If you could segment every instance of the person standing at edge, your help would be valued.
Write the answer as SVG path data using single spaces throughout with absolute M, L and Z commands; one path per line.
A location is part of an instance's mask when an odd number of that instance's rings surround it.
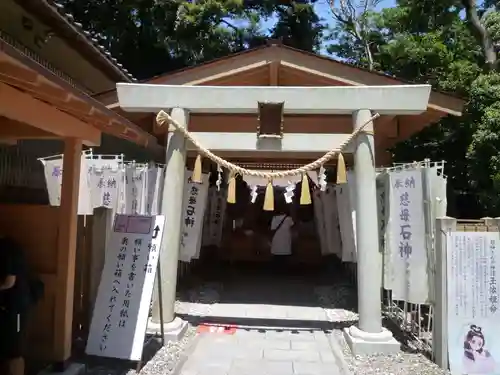
M 24 339 L 26 315 L 29 304 L 30 295 L 24 259 L 22 251 L 12 240 L 0 234 L 0 363 L 0 367 L 6 367 L 7 375 L 24 375 L 25 370 L 25 366 L 23 354 L 23 343 Z M 5 374 L 4 370 L 1 374 Z
M 292 254 L 292 227 L 294 226 L 294 222 L 290 214 L 289 208 L 286 204 L 281 213 L 273 217 L 271 223 L 271 231 L 273 235 L 271 243 L 271 252 L 275 271 L 284 272 L 288 264 L 288 260 Z

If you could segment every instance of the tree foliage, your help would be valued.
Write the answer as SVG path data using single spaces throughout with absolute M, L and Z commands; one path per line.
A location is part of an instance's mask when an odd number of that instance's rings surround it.
M 263 44 L 270 36 L 281 39 L 290 46 L 311 51 L 317 51 L 321 44 L 324 26 L 313 8 L 314 0 L 304 1 L 278 2 L 270 0 L 253 1 L 249 0 L 195 0 L 191 1 L 171 0 L 105 0 L 97 1 L 61 0 L 63 4 L 83 26 L 99 35 L 102 43 L 128 70 L 138 78 L 146 78 L 177 69 L 224 56 Z M 263 29 L 262 25 L 266 19 L 277 20 L 270 30 Z
M 329 0 L 331 14 L 315 14 L 315 0 L 278 1 L 272 0 L 107 0 L 97 1 L 61 0 L 79 22 L 99 35 L 102 43 L 138 78 L 145 78 L 261 45 L 269 38 L 281 38 L 285 44 L 304 50 L 316 52 L 326 49 L 332 55 L 344 61 L 373 70 L 381 71 L 408 81 L 432 84 L 433 88 L 462 96 L 467 103 L 462 117 L 446 117 L 392 149 L 394 161 L 401 162 L 427 158 L 446 161 L 450 199 L 460 198 L 456 216 L 470 217 L 491 215 L 499 217 L 500 201 L 500 82 L 498 51 L 500 47 L 500 3 L 496 0 L 485 0 L 479 5 L 473 0 L 397 0 L 393 8 L 380 9 L 380 0 Z M 330 18 L 328 29 L 325 22 L 326 17 Z

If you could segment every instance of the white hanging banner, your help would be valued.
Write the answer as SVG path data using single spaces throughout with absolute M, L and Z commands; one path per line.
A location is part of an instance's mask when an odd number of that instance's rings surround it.
M 157 214 L 157 208 L 154 208 L 155 196 L 159 196 L 156 191 L 158 188 L 157 181 L 158 183 L 157 176 L 159 171 L 156 166 L 148 166 L 146 173 L 146 189 L 145 210 L 146 214 Z
M 61 191 L 63 171 L 63 155 L 56 158 L 46 159 L 39 159 L 43 165 L 49 200 L 49 204 L 52 206 L 60 206 L 61 196 Z M 78 202 L 78 215 L 91 215 L 93 211 L 91 195 L 91 185 L 88 167 L 88 161 L 87 159 L 91 153 L 86 151 L 82 153 L 80 171 L 80 184 Z
M 318 189 L 313 191 L 312 200 L 313 205 L 314 209 L 315 219 L 315 224 L 319 239 L 320 247 L 322 255 L 328 255 L 328 247 L 326 235 L 325 219 L 324 210 L 324 206 L 322 203 L 322 195 L 325 193 Z
M 383 255 L 383 287 L 387 290 L 392 290 L 392 281 L 394 278 L 393 267 L 391 255 L 391 247 L 392 243 L 390 239 L 390 215 L 389 211 L 390 185 L 389 176 L 385 171 L 377 174 L 376 178 L 377 200 L 378 217 L 379 237 L 379 251 L 381 251 Z
M 356 262 L 356 234 L 355 227 L 356 219 L 353 201 L 354 197 L 352 193 L 354 182 L 354 174 L 350 171 L 347 172 L 347 183 L 345 184 L 336 185 L 336 191 L 338 211 L 340 231 L 341 232 L 342 248 L 342 261 L 347 262 Z
M 447 236 L 447 315 L 448 353 L 451 374 L 471 374 L 496 375 L 500 373 L 500 317 L 499 294 L 500 286 L 497 269 L 500 264 L 500 240 L 498 232 L 453 232 Z
M 125 166 L 125 179 L 126 183 L 125 192 L 125 204 L 126 206 L 125 213 L 130 214 L 140 214 L 144 207 L 145 188 L 144 183 L 146 167 L 144 165 L 133 163 Z
M 142 356 L 147 323 L 164 225 L 164 216 L 145 216 L 117 215 L 106 251 L 106 258 L 99 286 L 85 353 L 91 355 L 137 361 L 141 360 Z
M 90 174 L 91 186 L 92 202 L 93 208 L 102 207 L 113 209 L 117 208 L 118 204 L 120 185 L 122 181 L 121 170 L 121 158 L 118 156 L 112 159 L 104 159 L 100 157 L 88 161 Z
M 351 170 L 347 172 L 347 185 L 349 193 L 349 200 L 348 198 L 350 215 L 351 216 L 352 238 L 354 245 L 352 248 L 352 255 L 351 253 L 352 262 L 357 262 L 357 237 L 356 224 L 357 226 L 356 219 L 356 205 L 355 198 L 356 200 L 355 175 L 355 171 Z
M 151 205 L 152 214 L 158 214 L 162 213 L 161 210 L 161 203 L 163 196 L 163 192 L 165 172 L 165 168 L 161 166 L 160 165 L 157 169 L 155 187 L 153 198 L 152 207 Z
M 445 217 L 447 213 L 447 181 L 446 177 L 442 175 L 442 168 L 436 167 L 431 167 L 431 187 L 432 207 L 433 205 L 432 211 L 434 214 L 434 219 L 441 217 Z
M 125 164 L 122 162 L 120 163 L 119 164 L 119 171 L 118 176 L 120 180 L 120 183 L 118 184 L 117 199 L 116 213 L 123 214 L 125 214 L 126 210 L 126 190 L 127 186 L 126 181 L 126 168 Z
M 391 189 L 390 193 L 391 247 L 391 258 L 394 270 L 394 278 L 392 288 L 394 299 L 422 305 L 427 302 L 429 296 L 428 291 L 427 254 L 425 236 L 425 226 L 422 176 L 422 170 L 418 169 L 395 171 L 389 172 Z
M 202 184 L 191 182 L 191 171 L 187 171 L 188 177 L 186 179 L 184 197 L 183 222 L 179 260 L 184 262 L 188 262 L 199 254 L 201 243 L 202 228 L 208 193 L 209 178 L 209 174 L 202 174 Z
M 337 255 L 340 260 L 342 257 L 342 250 L 341 235 L 339 227 L 339 222 L 337 202 L 336 191 L 334 184 L 327 184 L 324 192 L 322 195 L 323 210 L 325 218 L 325 230 L 328 249 L 328 253 Z
M 210 227 L 211 207 L 211 203 L 214 196 L 215 192 L 218 188 L 214 186 L 208 189 L 206 204 L 205 212 L 204 216 L 202 234 L 202 242 L 201 246 L 203 247 L 206 246 L 210 246 Z
M 44 167 L 45 177 L 49 200 L 51 206 L 60 206 L 61 194 L 62 177 L 63 167 L 63 161 L 62 156 L 60 158 L 48 160 L 40 159 Z
M 217 247 L 221 246 L 224 221 L 227 205 L 227 189 L 221 188 L 220 190 L 216 189 L 213 195 L 211 203 L 210 214 L 210 237 L 209 244 Z

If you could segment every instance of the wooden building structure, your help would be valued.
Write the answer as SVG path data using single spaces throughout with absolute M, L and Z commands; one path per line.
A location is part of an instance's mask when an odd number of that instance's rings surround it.
M 36 144 L 58 139 L 64 146 L 64 169 L 60 207 L 35 204 L 15 204 L 1 203 L 0 208 L 0 231 L 13 237 L 22 246 L 33 269 L 45 283 L 45 297 L 32 315 L 29 332 L 29 348 L 32 356 L 41 361 L 57 363 L 56 368 L 63 369 L 71 354 L 77 224 L 77 209 L 81 153 L 83 148 L 99 146 L 104 134 L 123 139 L 157 152 L 162 149 L 158 144 L 157 138 L 96 100 L 93 95 L 113 88 L 116 82 L 132 82 L 133 78 L 97 41 L 96 37 L 83 30 L 61 6 L 44 0 L 2 0 L 0 4 L 0 148 L 15 148 L 25 140 L 34 140 Z M 2 192 L 10 186 L 0 184 Z M 2 170 L 2 175 L 10 173 Z

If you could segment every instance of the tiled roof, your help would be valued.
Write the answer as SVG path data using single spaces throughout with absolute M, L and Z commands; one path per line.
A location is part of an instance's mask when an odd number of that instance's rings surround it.
M 105 38 L 101 35 L 84 29 L 82 24 L 76 21 L 73 15 L 67 11 L 62 4 L 52 0 L 17 0 L 20 4 L 28 9 L 35 14 L 42 17 L 45 22 L 50 22 L 49 25 L 53 27 L 58 34 L 62 34 L 66 39 L 74 41 L 77 45 L 79 51 L 87 56 L 92 55 L 93 60 L 98 62 L 108 70 L 114 71 L 117 80 L 124 80 L 130 82 L 135 80 L 131 73 L 120 63 L 111 54 L 99 41 Z

